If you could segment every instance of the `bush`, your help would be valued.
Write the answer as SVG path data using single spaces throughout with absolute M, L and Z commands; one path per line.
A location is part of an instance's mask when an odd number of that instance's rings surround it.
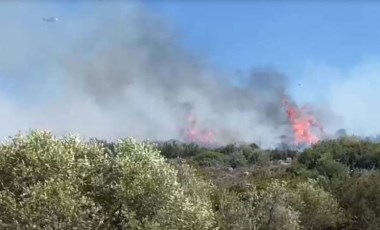
M 316 167 L 315 169 L 319 172 L 319 174 L 326 177 L 330 179 L 334 176 L 348 174 L 349 170 L 346 166 L 341 163 L 334 160 L 331 154 L 327 153 L 317 160 Z
M 184 152 L 184 148 L 182 144 L 174 141 L 170 142 L 166 142 L 158 146 L 159 149 L 161 154 L 165 157 L 168 158 L 175 158 L 180 157 L 182 156 Z
M 218 213 L 218 222 L 221 229 L 320 229 L 333 229 L 339 226 L 345 221 L 343 211 L 339 206 L 338 201 L 329 193 L 325 191 L 322 187 L 318 186 L 316 181 L 312 180 L 304 181 L 290 184 L 282 180 L 273 180 L 268 182 L 264 187 L 258 190 L 252 186 L 238 192 L 232 191 L 222 191 L 219 198 Z
M 363 170 L 359 171 L 355 171 L 351 177 L 341 178 L 334 178 L 331 182 L 332 191 L 338 199 L 342 207 L 349 211 L 353 219 L 353 229 L 380 229 L 380 192 L 380 172 L 373 170 Z
M 167 158 L 177 158 L 181 157 L 182 158 L 186 158 L 194 156 L 198 154 L 202 151 L 202 149 L 199 145 L 192 143 L 191 144 L 181 143 L 177 141 L 169 141 L 159 144 L 157 147 L 162 155 Z
M 0 172 L 2 176 L 0 180 L 0 224 L 2 228 L 23 229 L 214 229 L 215 221 L 211 201 L 207 193 L 211 188 L 208 184 L 194 176 L 189 168 L 185 170 L 187 176 L 181 179 L 176 169 L 165 161 L 151 145 L 137 143 L 132 139 L 125 139 L 116 144 L 114 156 L 110 156 L 100 145 L 93 142 L 85 143 L 74 137 L 54 138 L 49 132 L 33 131 L 25 136 L 18 135 L 8 143 L 0 146 Z
M 300 218 L 302 226 L 306 229 L 328 229 L 335 228 L 344 221 L 344 217 L 343 210 L 339 206 L 338 201 L 329 193 L 319 186 L 315 180 L 309 180 L 306 182 L 300 183 L 296 185 L 295 192 L 299 197 L 302 202 L 295 203 L 296 208 L 300 213 Z
M 234 144 L 228 144 L 228 145 L 218 148 L 214 151 L 218 152 L 223 153 L 223 154 L 228 155 L 233 153 L 239 150 L 239 148 Z
M 289 156 L 290 158 L 294 158 L 298 155 L 297 151 L 293 150 L 290 146 L 284 143 L 281 143 L 276 149 L 272 150 L 269 153 L 271 161 L 272 160 L 286 160 Z
M 224 190 L 221 192 L 218 205 L 217 218 L 220 229 L 232 229 L 245 230 L 256 229 L 260 230 L 273 229 L 295 230 L 300 229 L 299 220 L 299 213 L 290 206 L 292 194 L 289 193 L 285 183 L 277 181 L 274 181 L 268 185 L 267 189 L 258 192 L 255 187 L 251 187 L 242 193 L 231 192 Z
M 350 169 L 343 164 L 333 159 L 332 153 L 326 153 L 318 156 L 313 154 L 313 156 L 310 155 L 306 156 L 301 155 L 299 160 L 301 164 L 295 166 L 296 168 L 295 170 L 298 175 L 306 176 L 307 177 L 316 179 L 320 176 L 326 177 L 330 179 L 335 176 L 342 175 L 348 175 L 349 170 Z
M 255 204 L 257 201 L 257 192 L 253 189 L 247 194 L 245 194 L 245 199 L 243 200 L 241 195 L 237 193 L 225 190 L 220 191 L 217 203 L 217 217 L 218 225 L 221 230 L 228 230 L 233 229 L 239 230 L 260 229 L 259 227 L 260 221 L 258 217 L 256 207 L 255 209 Z
M 241 150 L 246 159 L 248 164 L 255 164 L 263 154 L 263 152 L 259 149 L 252 149 L 248 147 L 249 148 L 245 147 Z
M 260 192 L 259 199 L 258 207 L 260 210 L 259 212 L 261 216 L 260 218 L 261 224 L 265 227 L 261 229 L 284 229 L 295 230 L 300 229 L 300 213 L 294 207 L 296 203 L 301 201 L 297 195 L 290 191 L 285 181 L 273 180 L 266 189 Z
M 211 151 L 204 151 L 202 152 L 194 157 L 193 156 L 193 161 L 200 166 L 204 166 L 208 167 L 213 166 L 219 166 L 224 165 L 224 161 L 225 157 L 222 153 Z
M 380 144 L 362 140 L 347 137 L 336 140 L 331 140 L 323 141 L 309 149 L 307 149 L 304 153 L 300 155 L 299 160 L 302 163 L 308 165 L 309 168 L 313 168 L 317 160 L 326 154 L 330 154 L 333 159 L 352 169 L 357 168 L 367 169 L 376 168 L 378 169 L 380 166 Z
M 33 131 L 25 137 L 20 135 L 16 136 L 8 143 L 0 146 L 0 190 L 1 197 L 0 202 L 0 222 L 3 227 L 10 226 L 15 229 L 92 229 L 98 227 L 109 227 L 108 223 L 102 223 L 101 205 L 84 194 L 83 182 L 88 174 L 89 164 L 99 164 L 106 159 L 101 149 L 94 145 L 81 144 L 79 140 L 74 137 L 69 137 L 62 140 L 55 140 L 50 133 Z
M 344 222 L 344 216 L 343 211 L 339 206 L 338 201 L 329 193 L 319 186 L 318 186 L 316 181 L 310 180 L 303 182 L 298 182 L 293 185 L 284 181 L 274 180 L 259 194 L 259 203 L 262 207 L 260 212 L 264 219 L 264 223 L 268 223 L 267 229 L 298 229 L 302 227 L 304 229 L 329 229 L 337 227 L 340 224 Z
M 226 157 L 226 162 L 233 168 L 242 167 L 240 166 L 245 166 L 247 163 L 247 161 L 245 157 L 241 151 L 237 151 L 239 152 L 235 152 L 227 156 Z

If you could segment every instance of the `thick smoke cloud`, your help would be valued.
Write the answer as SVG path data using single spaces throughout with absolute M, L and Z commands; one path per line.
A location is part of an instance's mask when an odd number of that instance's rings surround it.
M 35 30 L 20 22 L 8 29 L 9 37 L 18 36 L 15 40 L 8 41 L 8 50 L 1 52 L 0 57 L 4 68 L 0 69 L 1 78 L 5 82 L 12 82 L 15 78 L 22 82 L 28 82 L 28 77 L 33 79 L 28 91 L 15 91 L 28 102 L 15 101 L 4 96 L 0 98 L 0 112 L 3 118 L 1 136 L 11 134 L 17 130 L 25 130 L 29 128 L 51 129 L 58 135 L 70 132 L 82 134 L 87 137 L 114 138 L 132 136 L 141 139 L 182 139 L 182 132 L 188 125 L 186 119 L 191 111 L 197 116 L 199 127 L 215 131 L 217 142 L 222 144 L 235 141 L 258 141 L 265 145 L 278 142 L 282 134 L 286 134 L 290 131 L 281 100 L 286 91 L 288 81 L 284 75 L 271 70 L 254 70 L 245 80 L 244 86 L 232 86 L 227 78 L 236 76 L 221 76 L 217 69 L 210 68 L 206 62 L 192 54 L 182 46 L 180 37 L 164 19 L 135 6 L 129 6 L 120 11 L 120 6 L 114 6 L 104 10 L 102 18 L 96 8 L 87 13 L 87 17 L 62 19 L 59 23 L 38 25 Z M 30 54 L 25 60 L 20 60 L 22 52 Z M 43 23 L 39 17 L 34 17 L 35 23 Z M 43 9 L 34 9 L 34 14 L 41 13 Z M 27 44 L 26 41 L 31 39 L 37 44 Z M 1 25 L 8 19 L 1 17 Z M 29 71 L 17 71 L 19 67 Z M 34 98 L 42 98 L 39 102 Z M 23 35 L 17 34 L 23 30 Z M 0 38 L 0 43 L 6 42 Z
M 218 141 L 225 142 L 257 139 L 259 135 L 263 135 L 263 139 L 273 140 L 278 134 L 272 130 L 285 124 L 281 103 L 281 96 L 284 92 L 286 83 L 283 76 L 274 72 L 264 71 L 252 73 L 247 86 L 243 88 L 233 87 L 226 81 L 180 46 L 178 35 L 171 31 L 165 23 L 155 19 L 150 15 L 142 11 L 129 14 L 104 24 L 86 38 L 86 46 L 79 44 L 77 55 L 73 55 L 66 63 L 66 69 L 72 85 L 83 96 L 88 96 L 103 111 L 108 111 L 112 113 L 115 121 L 119 119 L 120 124 L 125 124 L 125 128 L 133 135 L 140 137 L 161 138 L 177 138 L 182 128 L 186 128 L 186 117 L 189 112 L 188 104 L 198 118 L 201 126 L 217 133 Z M 97 37 L 96 41 L 90 37 Z

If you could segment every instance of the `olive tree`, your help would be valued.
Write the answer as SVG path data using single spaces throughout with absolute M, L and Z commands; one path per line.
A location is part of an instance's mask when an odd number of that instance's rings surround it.
M 168 163 L 153 146 L 145 143 L 139 143 L 132 139 L 124 139 L 115 144 L 111 155 L 101 143 L 91 142 L 86 142 L 75 136 L 56 138 L 49 132 L 36 130 L 24 135 L 17 135 L 0 146 L 0 225 L 2 229 L 215 229 L 215 219 L 209 194 L 211 190 L 211 185 L 195 176 L 192 169 L 184 167 L 180 176 L 178 169 Z

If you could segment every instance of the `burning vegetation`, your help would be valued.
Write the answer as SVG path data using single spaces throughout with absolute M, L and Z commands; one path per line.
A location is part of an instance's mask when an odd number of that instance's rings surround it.
M 315 144 L 321 139 L 324 134 L 323 126 L 317 119 L 313 114 L 312 111 L 305 106 L 299 108 L 295 103 L 291 101 L 290 97 L 286 95 L 282 97 L 282 103 L 285 109 L 286 113 L 286 118 L 289 122 L 292 132 L 292 136 L 290 140 L 287 135 L 282 135 L 282 141 L 288 145 L 294 145 L 295 147 L 308 146 Z M 198 144 L 202 146 L 211 146 L 216 144 L 217 135 L 215 131 L 204 128 L 202 128 L 194 112 L 190 112 L 187 118 L 187 127 L 183 133 L 183 137 L 185 142 Z
M 190 114 L 187 119 L 189 127 L 188 128 L 184 133 L 185 139 L 186 142 L 195 143 L 202 145 L 209 146 L 215 144 L 215 140 L 216 136 L 215 132 L 205 129 L 203 129 L 199 128 L 197 118 L 194 113 L 190 113 Z
M 324 132 L 323 127 L 317 120 L 313 114 L 304 107 L 299 108 L 296 104 L 290 102 L 289 96 L 283 96 L 283 104 L 286 109 L 287 117 L 292 127 L 294 134 L 294 141 L 296 145 L 311 145 L 316 143 L 320 140 L 321 136 Z

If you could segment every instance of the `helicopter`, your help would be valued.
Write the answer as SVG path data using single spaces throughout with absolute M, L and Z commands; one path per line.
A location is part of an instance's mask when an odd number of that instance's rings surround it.
M 59 19 L 56 17 L 47 17 L 49 18 L 44 18 L 42 19 L 46 22 L 53 23 L 58 21 Z

